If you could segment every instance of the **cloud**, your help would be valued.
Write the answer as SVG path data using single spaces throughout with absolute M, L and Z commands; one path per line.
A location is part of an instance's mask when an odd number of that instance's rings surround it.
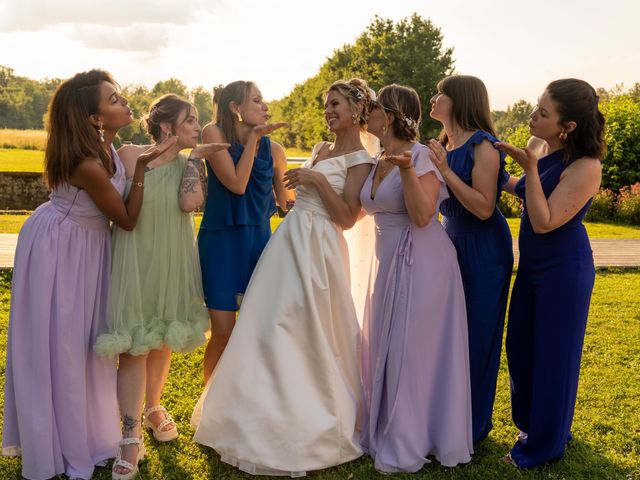
M 57 1 L 45 0 L 0 0 L 0 31 L 8 32 L 17 31 L 35 31 L 60 24 L 85 24 L 116 27 L 130 26 L 134 22 L 142 22 L 154 24 L 167 24 L 182 25 L 194 23 L 201 12 L 214 12 L 227 1 L 187 0 L 189 1 L 159 0 L 154 1 L 146 0 L 110 0 L 106 2 L 97 2 L 90 0 L 61 0 Z
M 70 38 L 79 41 L 87 47 L 95 49 L 108 49 L 135 52 L 156 52 L 169 45 L 170 26 L 157 24 L 136 24 L 125 27 L 115 27 L 80 25 L 74 27 Z

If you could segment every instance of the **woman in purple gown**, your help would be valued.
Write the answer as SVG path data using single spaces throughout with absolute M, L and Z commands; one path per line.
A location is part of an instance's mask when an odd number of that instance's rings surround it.
M 95 465 L 102 465 L 115 455 L 120 437 L 116 391 L 116 365 L 114 361 L 101 360 L 91 352 L 95 339 L 104 329 L 111 260 L 109 220 L 129 230 L 135 226 L 142 202 L 145 165 L 174 143 L 175 139 L 147 151 L 138 159 L 133 180 L 135 187 L 125 204 L 122 198 L 125 182 L 124 168 L 111 144 L 117 131 L 132 121 L 131 111 L 109 74 L 99 69 L 78 74 L 61 84 L 54 95 L 49 110 L 49 133 L 45 156 L 45 173 L 52 192 L 49 201 L 39 207 L 24 224 L 19 236 L 14 262 L 4 395 L 3 455 L 22 455 L 22 477 L 35 480 L 47 479 L 59 474 L 85 479 L 91 478 Z
M 377 102 L 369 117 L 369 131 L 379 138 L 383 147 L 376 166 L 365 183 L 360 198 L 366 212 L 374 216 L 376 227 L 375 263 L 365 306 L 362 357 L 362 377 L 365 403 L 362 442 L 364 448 L 374 459 L 376 469 L 386 472 L 406 471 L 415 472 L 421 469 L 431 454 L 445 467 L 468 462 L 473 451 L 471 431 L 471 406 L 465 298 L 455 248 L 436 217 L 440 202 L 448 196 L 443 179 L 431 160 L 428 147 L 416 142 L 421 113 L 419 97 L 413 89 L 396 84 L 381 88 Z

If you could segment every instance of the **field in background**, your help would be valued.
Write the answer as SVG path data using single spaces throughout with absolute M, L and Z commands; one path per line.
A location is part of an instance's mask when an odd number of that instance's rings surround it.
M 10 148 L 36 150 L 44 150 L 46 143 L 46 131 L 42 130 L 29 130 L 7 129 L 0 129 L 0 148 Z

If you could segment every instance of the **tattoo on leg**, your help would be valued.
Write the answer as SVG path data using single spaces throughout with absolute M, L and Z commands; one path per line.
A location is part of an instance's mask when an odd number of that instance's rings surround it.
M 132 432 L 135 428 L 139 422 L 139 421 L 130 416 L 126 414 L 122 417 L 122 421 L 123 427 L 124 432 Z

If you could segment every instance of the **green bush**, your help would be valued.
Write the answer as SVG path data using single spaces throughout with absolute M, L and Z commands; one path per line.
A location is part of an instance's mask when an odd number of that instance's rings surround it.
M 498 207 L 505 217 L 510 218 L 517 218 L 521 216 L 522 210 L 522 200 L 518 197 L 514 195 L 509 194 L 503 191 L 500 198 L 497 203 Z
M 617 218 L 624 223 L 635 225 L 640 225 L 640 182 L 621 188 L 616 204 L 617 210 Z
M 631 185 L 640 181 L 640 103 L 629 94 L 621 95 L 613 96 L 604 102 L 601 109 L 606 119 L 605 136 L 607 151 L 603 160 L 603 172 L 602 187 L 617 190 L 627 185 Z
M 594 197 L 591 205 L 586 215 L 586 221 L 593 222 L 610 222 L 616 217 L 616 195 L 611 189 L 601 189 Z

